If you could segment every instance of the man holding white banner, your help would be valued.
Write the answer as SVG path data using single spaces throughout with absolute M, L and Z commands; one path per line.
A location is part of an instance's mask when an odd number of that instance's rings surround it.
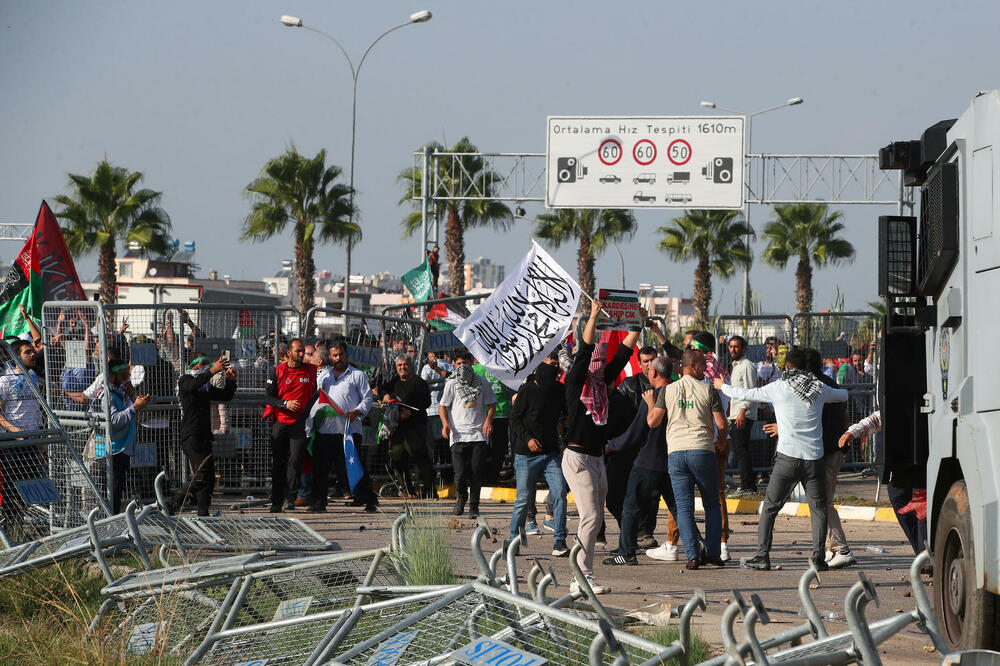
M 491 296 L 455 329 L 454 334 L 486 369 L 515 392 L 531 372 L 559 343 L 567 334 L 581 295 L 580 286 L 533 240 L 531 250 Z

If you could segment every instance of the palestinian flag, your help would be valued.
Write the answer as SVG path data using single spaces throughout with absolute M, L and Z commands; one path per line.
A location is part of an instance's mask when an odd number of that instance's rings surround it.
M 441 331 L 447 331 L 454 330 L 466 318 L 471 315 L 467 308 L 460 303 L 439 303 L 431 307 L 428 312 L 426 320 L 429 325 L 436 330 Z
M 606 357 L 609 362 L 614 357 L 620 344 L 628 334 L 628 331 L 616 330 L 605 330 L 600 333 L 600 343 L 606 345 Z M 636 344 L 631 357 L 617 378 L 615 383 L 617 387 L 627 378 L 641 373 L 638 355 L 639 344 Z
M 309 440 L 307 447 L 308 451 L 312 456 L 315 437 L 319 427 L 324 420 L 335 417 L 345 417 L 346 413 L 330 399 L 324 391 L 320 390 L 316 392 L 311 402 L 305 424 L 305 430 Z M 348 420 L 343 440 L 344 456 L 350 488 L 352 492 L 365 475 L 364 469 L 354 443 L 354 438 L 350 421 Z
M 254 338 L 255 327 L 253 317 L 248 310 L 240 309 L 238 316 L 238 324 L 233 334 L 233 339 L 247 339 Z
M 40 320 L 43 301 L 69 301 L 86 300 L 72 259 L 55 216 L 44 200 L 40 208 L 33 231 L 0 286 L 0 336 L 20 335 L 29 331 L 28 325 L 19 312 L 19 307 L 23 304 L 29 315 Z

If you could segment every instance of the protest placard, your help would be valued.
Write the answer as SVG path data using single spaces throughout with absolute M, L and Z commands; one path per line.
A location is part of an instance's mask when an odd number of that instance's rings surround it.
M 642 329 L 643 323 L 641 317 L 638 292 L 625 290 L 600 289 L 598 295 L 603 310 L 602 315 L 597 324 L 598 330 L 615 330 L 638 331 Z

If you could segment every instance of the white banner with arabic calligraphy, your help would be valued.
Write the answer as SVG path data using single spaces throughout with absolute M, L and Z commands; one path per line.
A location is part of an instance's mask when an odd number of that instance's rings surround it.
M 541 360 L 551 353 L 565 336 L 572 322 L 581 294 L 580 287 L 558 263 L 533 241 L 531 250 L 491 296 L 455 329 L 454 333 L 480 363 L 508 387 L 515 391 Z

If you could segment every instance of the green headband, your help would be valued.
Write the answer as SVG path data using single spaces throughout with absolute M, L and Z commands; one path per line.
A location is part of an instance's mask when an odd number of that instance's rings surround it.
M 710 348 L 696 340 L 692 340 L 689 346 L 693 347 L 703 352 L 710 352 L 711 350 Z
M 208 360 L 206 356 L 200 355 L 191 360 L 188 365 L 189 369 L 193 368 L 196 365 L 201 362 Z
M 129 369 L 129 363 L 116 363 L 118 364 L 111 365 L 109 369 L 111 373 L 116 373 L 122 370 Z

